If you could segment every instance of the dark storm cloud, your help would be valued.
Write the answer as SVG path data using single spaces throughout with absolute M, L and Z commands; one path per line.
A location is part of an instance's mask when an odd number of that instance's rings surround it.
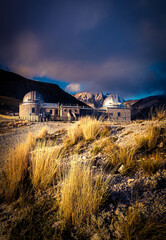
M 44 76 L 69 82 L 85 85 L 85 89 L 100 91 L 112 91 L 127 96 L 145 92 L 150 94 L 154 91 L 161 91 L 166 92 L 166 27 L 166 16 L 165 12 L 166 6 L 166 2 L 161 0 L 157 1 L 153 0 L 141 0 L 137 1 L 129 0 L 123 0 L 119 1 L 113 0 L 83 0 L 85 1 L 75 0 L 55 0 L 25 1 L 19 0 L 11 1 L 4 1 L 0 10 L 1 33 L 0 44 L 0 64 L 5 65 L 12 70 L 29 77 L 39 76 L 40 77 Z

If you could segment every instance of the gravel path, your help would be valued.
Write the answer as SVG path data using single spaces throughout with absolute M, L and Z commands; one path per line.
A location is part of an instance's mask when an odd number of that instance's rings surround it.
M 12 148 L 21 143 L 23 143 L 26 141 L 28 133 L 31 132 L 35 135 L 38 135 L 41 130 L 45 127 L 49 130 L 47 131 L 52 134 L 53 133 L 56 131 L 64 128 L 67 129 L 73 123 L 50 122 L 39 122 L 31 124 L 30 126 L 26 126 L 11 130 L 11 132 L 0 134 L 0 166 L 1 168 L 4 160 L 4 157 L 9 150 L 11 148 Z

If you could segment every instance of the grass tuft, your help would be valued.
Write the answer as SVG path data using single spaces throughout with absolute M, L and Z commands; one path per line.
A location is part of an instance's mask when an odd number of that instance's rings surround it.
M 49 128 L 45 127 L 39 132 L 38 137 L 40 138 L 44 138 L 48 133 L 48 129 Z
M 161 128 L 158 126 L 151 125 L 148 129 L 147 132 L 148 133 L 144 136 L 141 135 L 136 137 L 135 140 L 137 145 L 137 149 L 139 150 L 152 151 L 156 146 L 161 135 Z
M 101 123 L 101 122 L 95 119 L 88 117 L 84 118 L 83 117 L 80 121 L 80 125 L 82 129 L 84 138 L 86 141 L 90 141 L 96 139 L 96 138 L 101 132 L 101 127 L 100 129 Z
M 42 148 L 33 152 L 31 158 L 31 180 L 34 188 L 37 188 L 46 189 L 49 184 L 55 182 L 59 175 L 60 169 L 60 164 L 61 156 L 59 148 L 55 147 L 42 147 Z
M 129 207 L 127 214 L 125 218 L 125 221 L 123 220 L 118 223 L 122 234 L 118 239 L 122 240 L 130 240 L 135 239 L 139 240 L 146 239 L 156 239 L 160 240 L 165 239 L 166 229 L 166 224 L 161 221 L 162 220 L 159 221 L 155 216 L 155 212 L 152 212 L 150 216 L 147 218 L 144 213 L 144 208 L 142 203 L 138 203 L 136 202 L 134 206 Z
M 9 153 L 8 157 L 5 161 L 4 176 L 5 174 L 4 190 L 5 196 L 7 200 L 9 200 L 15 198 L 18 194 L 18 192 L 22 191 L 23 187 L 23 183 L 24 179 L 27 174 L 28 168 L 29 154 L 29 150 L 30 146 L 26 144 L 22 144 L 22 145 L 16 147 L 16 149 L 13 149 L 9 151 Z
M 59 213 L 62 219 L 63 219 L 63 223 L 64 227 L 69 224 L 81 229 L 81 225 L 85 223 L 87 224 L 90 220 L 91 216 L 96 213 L 96 212 L 106 198 L 107 187 L 107 183 L 104 179 L 102 173 L 95 173 L 91 170 L 89 166 L 84 165 L 82 166 L 74 161 L 72 161 L 71 166 L 69 173 L 65 178 L 63 184 L 60 194 L 61 195 L 61 199 L 59 203 Z
M 166 159 L 164 155 L 159 152 L 156 153 L 148 156 L 145 156 L 145 157 L 141 159 L 140 166 L 142 170 L 143 168 L 144 172 L 145 172 L 149 174 L 153 174 L 157 172 L 159 170 L 165 167 L 166 165 Z

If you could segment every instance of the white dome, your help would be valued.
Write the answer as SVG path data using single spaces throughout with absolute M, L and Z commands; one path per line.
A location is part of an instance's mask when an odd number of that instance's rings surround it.
M 23 103 L 33 103 L 31 102 L 39 103 L 43 103 L 44 101 L 43 97 L 42 96 L 42 95 L 35 91 L 30 91 L 32 92 L 29 92 L 25 95 L 23 99 Z
M 117 95 L 112 94 L 110 95 L 104 100 L 103 107 L 118 108 L 124 108 L 124 99 L 123 99 Z

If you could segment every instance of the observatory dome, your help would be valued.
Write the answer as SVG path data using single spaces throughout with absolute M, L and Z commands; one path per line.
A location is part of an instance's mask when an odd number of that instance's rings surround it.
M 32 92 L 29 92 L 25 95 L 23 99 L 23 103 L 43 103 L 44 101 L 44 100 L 42 96 L 42 95 L 35 91 L 30 91 Z
M 118 96 L 119 95 L 112 94 L 110 95 L 104 100 L 103 107 L 118 108 L 124 108 L 124 99 Z

